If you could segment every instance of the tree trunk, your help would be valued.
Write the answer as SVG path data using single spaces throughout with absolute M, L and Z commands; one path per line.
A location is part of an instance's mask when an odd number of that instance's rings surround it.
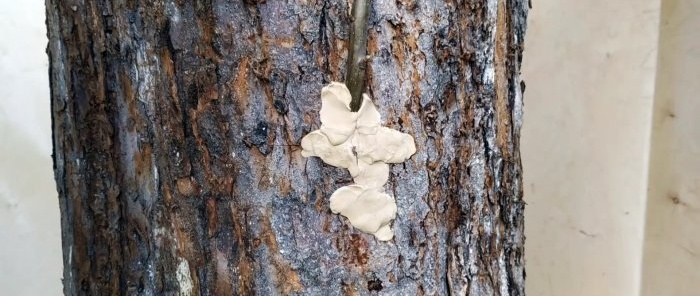
M 405 163 L 393 165 L 386 191 L 396 198 L 399 213 L 392 224 L 396 237 L 387 243 L 353 228 L 344 217 L 330 213 L 328 198 L 335 189 L 352 181 L 349 172 L 300 155 L 300 138 L 319 127 L 320 90 L 329 81 L 344 81 L 350 25 L 349 2 L 341 0 L 293 1 L 243 1 L 123 0 L 69 1 L 47 0 L 55 174 L 59 193 L 64 255 L 64 294 L 77 295 L 524 295 L 523 212 L 519 136 L 522 117 L 522 92 L 519 74 L 527 8 L 526 0 L 497 0 L 371 1 L 366 88 L 381 113 L 384 125 L 414 136 L 418 152 Z

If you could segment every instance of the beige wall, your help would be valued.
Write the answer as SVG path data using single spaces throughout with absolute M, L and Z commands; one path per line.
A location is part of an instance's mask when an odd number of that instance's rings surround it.
M 522 148 L 527 206 L 526 214 L 528 295 L 640 295 L 640 286 L 645 296 L 666 295 L 694 295 L 693 284 L 699 282 L 700 250 L 700 129 L 696 128 L 700 111 L 700 30 L 698 0 L 664 0 L 662 13 L 660 0 L 534 0 L 527 33 L 523 77 L 527 83 Z M 42 0 L 0 1 L 0 140 L 0 295 L 60 295 L 61 259 L 58 208 L 51 169 L 51 152 L 43 6 Z M 657 76 L 657 56 L 659 29 L 661 44 Z M 646 167 L 651 154 L 651 174 Z M 647 182 L 649 186 L 649 204 L 647 208 Z
M 654 110 L 647 213 L 644 251 L 643 296 L 667 295 L 700 295 L 700 199 L 700 0 L 665 0 L 662 5 L 658 70 Z
M 638 295 L 642 249 L 649 134 L 654 87 L 659 7 L 659 0 L 580 1 L 576 0 L 534 1 L 526 38 L 523 77 L 527 84 L 525 95 L 525 120 L 522 137 L 522 148 L 526 206 L 526 225 L 527 291 L 529 295 Z

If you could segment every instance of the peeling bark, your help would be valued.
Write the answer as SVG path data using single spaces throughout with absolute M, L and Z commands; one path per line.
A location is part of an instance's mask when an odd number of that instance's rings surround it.
M 300 157 L 300 137 L 319 127 L 320 89 L 326 82 L 344 80 L 350 23 L 348 2 L 339 0 L 297 1 L 141 1 L 131 0 L 67 1 L 47 0 L 55 175 L 59 192 L 64 254 L 64 294 L 69 295 L 505 295 L 524 295 L 523 212 L 519 136 L 522 119 L 522 97 L 519 74 L 527 8 L 525 0 L 451 1 L 372 1 L 369 25 L 367 91 L 374 98 L 386 126 L 414 135 L 419 152 L 406 162 L 392 166 L 387 191 L 396 198 L 398 206 L 394 240 L 386 244 L 352 228 L 347 220 L 329 211 L 328 198 L 335 189 L 351 181 L 348 171 L 323 164 L 319 159 Z

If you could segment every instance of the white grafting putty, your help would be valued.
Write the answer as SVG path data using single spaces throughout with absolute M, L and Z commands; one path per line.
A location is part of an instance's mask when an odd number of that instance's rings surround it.
M 330 196 L 330 207 L 333 213 L 339 213 L 347 218 L 354 227 L 364 232 L 373 234 L 381 241 L 391 240 L 394 235 L 389 223 L 396 217 L 397 208 L 394 198 L 384 192 L 384 186 L 389 176 L 389 163 L 399 163 L 405 161 L 417 151 L 413 137 L 407 134 L 381 126 L 380 115 L 370 98 L 365 93 L 359 112 L 351 112 L 350 107 L 351 95 L 344 83 L 332 82 L 323 88 L 321 93 L 322 105 L 320 112 L 321 128 L 304 136 L 301 142 L 303 157 L 317 156 L 330 165 L 348 169 L 353 178 L 355 184 L 339 188 Z

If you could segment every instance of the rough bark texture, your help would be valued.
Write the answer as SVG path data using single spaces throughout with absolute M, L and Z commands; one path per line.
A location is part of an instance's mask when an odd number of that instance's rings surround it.
M 523 214 L 519 135 L 522 118 L 522 99 L 519 72 L 527 6 L 526 0 L 441 1 L 373 0 L 369 26 L 367 86 L 387 126 L 415 136 L 418 152 L 407 162 L 392 166 L 387 191 L 397 199 L 396 239 L 386 244 L 353 229 L 345 219 L 329 211 L 328 198 L 335 189 L 351 181 L 348 171 L 325 165 L 317 158 L 302 159 L 298 145 L 302 136 L 319 127 L 320 88 L 329 81 L 343 81 L 350 23 L 347 0 L 230 1 L 47 0 L 55 171 L 61 206 L 64 255 L 64 293 L 73 295 L 524 295 Z

